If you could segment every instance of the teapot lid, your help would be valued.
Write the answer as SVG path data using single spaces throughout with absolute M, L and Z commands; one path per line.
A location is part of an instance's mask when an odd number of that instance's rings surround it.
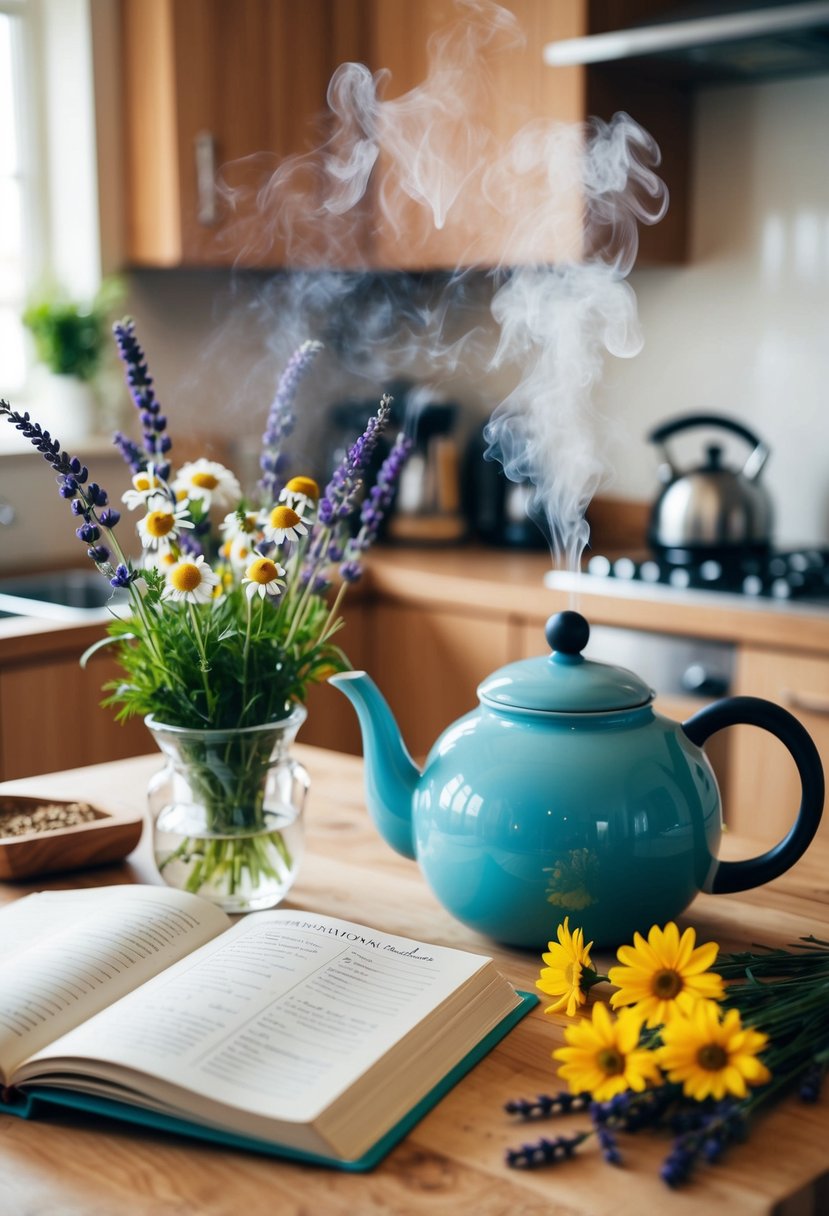
M 550 655 L 517 661 L 498 669 L 478 686 L 478 696 L 483 703 L 540 712 L 567 713 L 605 712 L 633 708 L 651 703 L 654 695 L 648 685 L 635 674 L 624 668 L 587 659 L 581 654 L 589 638 L 589 625 L 584 617 L 574 611 L 563 611 L 549 618 L 545 628 L 545 635 L 552 650 Z

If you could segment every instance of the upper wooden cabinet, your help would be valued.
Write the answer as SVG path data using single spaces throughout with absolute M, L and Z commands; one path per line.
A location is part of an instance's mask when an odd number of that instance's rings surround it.
M 327 83 L 338 59 L 338 30 L 348 37 L 347 1 L 309 0 L 122 0 L 122 42 L 127 188 L 127 241 L 129 262 L 135 266 L 283 265 L 287 252 L 272 212 L 266 224 L 267 209 L 257 199 L 258 192 L 280 162 L 313 146 L 318 137 L 313 120 L 324 108 Z
M 420 270 L 572 259 L 582 250 L 582 202 L 577 186 L 578 139 L 556 146 L 557 172 L 547 182 L 543 164 L 504 166 L 503 157 L 517 130 L 538 134 L 556 120 L 571 123 L 625 109 L 654 135 L 664 152 L 664 173 L 673 194 L 668 218 L 642 234 L 642 261 L 679 261 L 684 257 L 689 118 L 689 98 L 678 88 L 631 79 L 611 70 L 546 67 L 541 54 L 546 41 L 589 33 L 602 6 L 583 0 L 505 0 L 500 9 L 480 10 L 443 0 L 121 0 L 128 222 L 127 255 L 131 266 L 333 266 Z M 346 212 L 326 206 L 332 182 L 347 164 L 360 130 L 345 131 L 341 144 L 325 97 L 334 68 L 351 60 L 387 74 L 378 81 L 382 106 L 356 121 L 378 137 L 381 151 L 362 204 Z M 512 12 L 523 38 L 515 40 L 497 16 L 500 10 Z M 327 164 L 310 152 L 330 140 Z M 541 205 L 552 189 L 557 194 L 553 208 Z M 628 4 L 622 16 L 634 21 L 636 6 Z M 531 219 L 519 227 L 511 222 L 519 213 Z M 428 180 L 426 203 L 416 183 Z M 450 104 L 459 95 L 466 103 L 459 111 Z

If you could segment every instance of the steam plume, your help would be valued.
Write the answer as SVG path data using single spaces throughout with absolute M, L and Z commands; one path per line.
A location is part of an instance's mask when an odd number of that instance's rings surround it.
M 591 397 L 607 354 L 629 357 L 641 348 L 635 296 L 625 280 L 636 258 L 639 224 L 658 221 L 667 208 L 667 191 L 654 171 L 660 156 L 652 138 L 628 115 L 571 125 L 532 119 L 505 144 L 480 118 L 491 84 L 491 65 L 523 37 L 511 13 L 488 0 L 457 0 L 455 21 L 430 41 L 428 77 L 400 98 L 385 100 L 388 72 L 373 74 L 362 64 L 344 64 L 336 70 L 328 88 L 327 135 L 313 151 L 278 163 L 257 188 L 256 208 L 228 183 L 227 203 L 247 215 L 248 260 L 258 260 L 276 246 L 296 273 L 276 279 L 280 327 L 286 314 L 306 326 L 300 337 L 321 337 L 351 369 L 382 378 L 426 353 L 436 382 L 462 367 L 504 372 L 514 385 L 492 414 L 486 430 L 489 457 L 500 460 L 508 477 L 534 483 L 532 509 L 556 553 L 575 566 L 588 537 L 584 513 L 605 472 L 599 444 L 592 430 Z M 445 229 L 463 248 L 463 269 L 431 282 L 429 291 L 412 278 L 370 275 L 366 254 L 366 219 L 379 211 L 386 232 L 399 236 L 405 254 L 416 232 L 428 240 Z M 494 334 L 476 322 L 464 331 L 465 303 L 474 292 L 468 267 L 477 266 L 489 276 Z M 497 231 L 504 264 L 500 266 L 482 244 L 480 233 Z M 347 274 L 315 271 L 318 265 L 349 267 Z M 249 180 L 254 165 L 230 166 Z

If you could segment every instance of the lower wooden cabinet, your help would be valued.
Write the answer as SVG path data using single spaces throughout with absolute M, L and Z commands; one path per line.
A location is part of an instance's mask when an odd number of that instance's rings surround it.
M 10 665 L 0 670 L 0 779 L 6 780 L 144 754 L 153 750 L 152 740 L 140 718 L 123 724 L 116 722 L 113 709 L 102 709 L 103 685 L 120 673 L 113 659 L 103 654 L 94 657 L 84 670 L 79 665 L 79 652 L 44 656 L 18 666 Z
M 785 747 L 765 731 L 746 727 L 732 729 L 733 813 L 732 825 L 737 831 L 775 843 L 793 823 L 800 802 L 800 781 L 793 761 Z M 825 656 L 784 652 L 747 644 L 738 651 L 737 691 L 742 694 L 763 697 L 790 711 L 809 732 L 820 753 L 825 774 L 829 773 L 829 660 Z M 825 813 L 818 832 L 829 839 L 829 816 Z

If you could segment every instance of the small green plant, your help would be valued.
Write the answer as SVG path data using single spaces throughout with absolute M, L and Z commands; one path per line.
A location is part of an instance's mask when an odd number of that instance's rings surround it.
M 124 293 L 121 281 L 110 277 L 103 282 L 90 303 L 75 302 L 58 290 L 51 290 L 33 298 L 24 311 L 22 318 L 24 325 L 32 333 L 38 360 L 53 373 L 74 376 L 84 381 L 92 380 L 98 368 L 110 337 L 109 320 L 110 314 L 123 298 Z

